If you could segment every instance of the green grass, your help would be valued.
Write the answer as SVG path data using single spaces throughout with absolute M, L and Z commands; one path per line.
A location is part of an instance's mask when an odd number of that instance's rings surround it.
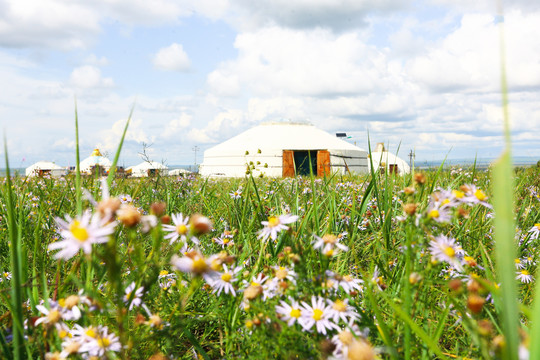
M 452 208 L 449 222 L 438 223 L 428 216 L 429 198 L 437 188 L 459 190 L 460 186 L 472 183 L 487 194 L 489 203 L 497 191 L 491 188 L 493 174 L 473 169 L 427 171 L 425 184 L 415 183 L 411 176 L 399 177 L 374 174 L 364 177 L 351 177 L 280 179 L 243 179 L 217 180 L 196 178 L 114 179 L 110 188 L 111 198 L 128 193 L 133 199 L 133 206 L 146 216 L 154 202 L 166 202 L 166 214 L 205 215 L 213 222 L 213 231 L 198 236 L 200 252 L 207 257 L 221 253 L 228 268 L 242 267 L 233 283 L 237 295 L 214 294 L 208 281 L 196 275 L 175 270 L 171 263 L 172 255 L 182 256 L 180 243 L 169 243 L 161 224 L 145 233 L 140 224 L 130 227 L 119 223 L 107 243 L 94 245 L 90 255 L 80 252 L 69 260 L 57 260 L 47 246 L 61 239 L 54 218 L 77 215 L 76 178 L 54 179 L 11 178 L 1 189 L 0 271 L 10 273 L 13 280 L 0 282 L 0 357 L 36 357 L 64 349 L 57 326 L 44 323 L 33 327 L 31 322 L 44 316 L 35 306 L 41 303 L 53 308 L 58 300 L 83 292 L 89 303 L 80 305 L 82 318 L 62 321 L 70 330 L 76 326 L 107 326 L 108 331 L 117 335 L 124 346 L 123 351 L 109 351 L 108 358 L 146 359 L 156 354 L 191 360 L 195 353 L 204 358 L 319 358 L 329 355 L 329 341 L 339 331 L 330 329 L 326 335 L 313 330 L 307 332 L 299 325 L 288 326 L 276 313 L 276 306 L 290 298 L 310 304 L 312 296 L 346 301 L 360 317 L 354 322 L 355 330 L 365 330 L 366 341 L 378 351 L 378 357 L 399 359 L 466 358 L 491 358 L 504 355 L 509 347 L 500 346 L 509 326 L 506 310 L 509 287 L 514 286 L 519 305 L 516 311 L 522 329 L 515 341 L 517 346 L 526 342 L 530 316 L 538 316 L 538 306 L 533 310 L 534 284 L 517 282 L 514 258 L 533 258 L 526 270 L 535 274 L 538 244 L 528 232 L 540 219 L 538 199 L 531 196 L 531 190 L 539 191 L 538 168 L 510 170 L 515 203 L 510 214 L 520 213 L 514 225 L 507 222 L 503 229 L 507 237 L 517 233 L 519 243 L 513 256 L 509 248 L 495 251 L 492 210 L 480 204 L 462 204 Z M 430 242 L 439 235 L 455 238 L 476 266 L 463 265 L 462 275 L 449 271 L 448 263 L 431 261 Z M 254 276 L 262 273 L 270 279 L 276 276 L 276 265 L 296 272 L 295 281 L 285 280 L 274 297 L 263 298 L 259 295 L 244 301 L 245 290 Z M 287 213 L 300 216 L 287 231 L 280 232 L 275 241 L 262 241 L 258 236 L 264 220 Z M 327 257 L 314 247 L 314 236 L 346 234 L 341 241 L 348 249 Z M 364 280 L 362 291 L 334 291 L 329 288 L 336 278 L 328 272 Z M 125 289 L 133 282 L 144 289 L 142 299 L 146 308 L 134 306 L 131 310 L 125 300 Z M 100 199 L 100 180 L 92 177 L 81 177 L 81 186 Z M 417 214 L 398 220 L 406 203 L 417 203 Z M 231 234 L 234 245 L 223 248 L 214 240 L 227 232 Z M 158 277 L 163 269 L 176 276 L 174 284 L 164 289 L 165 278 Z M 486 302 L 479 309 L 467 303 L 475 294 Z M 151 315 L 159 315 L 162 326 L 150 326 Z M 82 210 L 96 211 L 87 200 L 81 199 Z M 15 338 L 21 321 L 24 325 L 23 337 Z M 233 199 L 229 194 L 241 188 L 241 198 Z M 414 187 L 415 193 L 403 192 L 406 187 Z M 376 268 L 379 274 L 377 279 L 372 279 Z M 18 257 L 23 263 L 14 267 Z

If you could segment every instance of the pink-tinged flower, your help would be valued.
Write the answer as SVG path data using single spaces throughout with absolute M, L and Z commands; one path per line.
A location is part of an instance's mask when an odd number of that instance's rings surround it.
M 528 232 L 532 233 L 531 234 L 531 238 L 534 239 L 538 239 L 538 238 L 540 234 L 540 223 L 536 223 Z
M 453 238 L 449 238 L 443 235 L 440 235 L 430 242 L 430 246 L 429 250 L 434 258 L 438 261 L 446 262 L 450 264 L 455 267 L 459 271 L 463 271 L 462 261 L 462 257 L 463 251 Z
M 97 215 L 93 215 L 88 211 L 73 219 L 67 215 L 65 220 L 58 218 L 55 219 L 60 231 L 63 240 L 53 243 L 48 246 L 48 250 L 53 250 L 62 249 L 53 256 L 58 259 L 62 259 L 66 260 L 71 258 L 82 249 L 85 254 L 91 253 L 93 244 L 108 242 L 110 236 L 114 231 L 117 222 L 110 222 Z
M 338 299 L 334 301 L 327 299 L 327 302 L 329 306 L 329 316 L 333 321 L 336 325 L 340 319 L 347 323 L 354 320 L 359 319 L 359 315 L 353 307 L 348 304 L 349 299 L 342 300 Z
M 534 279 L 533 275 L 530 274 L 528 270 L 525 269 L 517 272 L 516 273 L 516 279 L 521 281 L 523 283 L 529 283 L 533 281 Z
M 164 239 L 169 239 L 171 244 L 172 244 L 180 239 L 180 241 L 185 242 L 190 232 L 189 216 L 184 218 L 180 212 L 179 214 L 172 214 L 171 218 L 174 225 L 164 224 L 162 229 L 166 232 L 170 232 L 166 236 L 165 234 Z M 192 237 L 192 241 L 197 244 L 199 243 L 196 238 Z
M 205 279 L 210 285 L 214 289 L 213 292 L 219 296 L 222 291 L 226 294 L 230 293 L 234 296 L 236 296 L 236 292 L 232 283 L 238 281 L 236 277 L 238 273 L 242 270 L 242 267 L 237 267 L 233 269 L 229 270 L 226 264 L 222 264 L 224 272 L 215 272 L 210 275 L 205 277 Z
M 121 345 L 118 337 L 113 333 L 109 333 L 107 326 L 98 326 L 96 334 L 95 332 L 95 337 L 90 337 L 80 348 L 78 353 L 88 353 L 88 355 L 93 356 L 101 357 L 110 352 L 121 352 Z
M 279 305 L 276 306 L 276 313 L 280 315 L 282 320 L 286 322 L 288 326 L 291 326 L 298 321 L 301 316 L 302 309 L 298 302 L 293 299 L 289 298 L 291 305 L 290 305 L 285 301 L 282 300 Z
M 488 208 L 492 208 L 492 205 L 487 202 L 488 196 L 484 192 L 484 191 L 478 188 L 474 185 L 470 185 L 463 185 L 460 189 L 464 192 L 464 196 L 463 201 L 472 204 L 480 204 Z
M 303 301 L 302 306 L 303 309 L 302 314 L 298 321 L 305 331 L 310 331 L 315 325 L 316 331 L 325 335 L 327 334 L 327 330 L 332 330 L 334 329 L 339 330 L 339 326 L 330 320 L 331 315 L 330 310 L 330 306 L 327 305 L 324 298 L 312 296 L 311 302 L 311 306 Z
M 290 228 L 284 224 L 289 224 L 297 221 L 298 217 L 299 216 L 293 215 L 284 214 L 279 216 L 280 217 L 274 216 L 269 217 L 268 221 L 262 221 L 261 224 L 265 226 L 260 232 L 258 237 L 265 241 L 269 236 L 272 240 L 276 240 L 278 233 L 284 230 L 288 230 Z
M 139 307 L 142 303 L 142 299 L 144 288 L 145 287 L 139 287 L 139 288 L 135 290 L 135 282 L 133 282 L 125 289 L 124 302 L 127 306 L 129 303 L 129 310 L 132 310 L 133 307 Z
M 427 212 L 427 217 L 434 220 L 435 221 L 440 223 L 445 222 L 449 222 L 451 219 L 450 208 L 451 210 L 450 206 L 443 206 L 441 203 L 437 202 L 430 201 L 428 205 Z
M 339 276 L 341 275 L 335 275 L 334 278 L 333 286 L 337 291 L 340 286 L 347 294 L 354 290 L 361 292 L 363 291 L 363 280 L 355 278 L 350 275 Z

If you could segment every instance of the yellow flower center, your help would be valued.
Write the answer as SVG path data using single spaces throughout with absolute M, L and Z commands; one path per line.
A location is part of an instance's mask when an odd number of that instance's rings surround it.
M 329 249 L 324 255 L 328 257 L 329 257 L 333 256 L 334 252 L 334 250 L 333 249 Z
M 226 282 L 230 282 L 232 278 L 232 275 L 229 273 L 225 273 L 221 275 L 221 279 Z
M 206 271 L 208 267 L 208 266 L 204 258 L 199 257 L 194 260 L 193 261 L 193 266 L 192 264 L 193 270 L 193 272 L 198 273 L 202 273 Z
M 529 273 L 527 270 L 523 270 L 522 269 L 521 274 L 526 276 L 530 274 Z
M 474 194 L 477 199 L 481 201 L 484 201 L 487 197 L 483 191 L 479 189 L 477 189 Z
M 322 237 L 322 238 L 325 244 L 335 244 L 337 242 L 338 238 L 336 236 L 329 234 L 327 234 Z
M 455 255 L 455 250 L 451 247 L 449 246 L 444 249 L 444 253 L 451 258 L 453 258 Z
M 230 241 L 230 239 L 226 238 L 223 239 L 223 244 L 228 244 Z
M 76 239 L 80 241 L 80 242 L 84 242 L 89 239 L 89 235 L 87 231 L 84 227 L 81 227 L 81 225 L 79 221 L 75 220 L 70 226 L 70 231 Z
M 167 270 L 164 270 L 160 271 L 159 275 L 161 276 L 165 276 L 168 275 L 168 271 Z
M 323 315 L 323 311 L 319 309 L 314 309 L 313 312 L 313 316 L 312 316 L 315 321 L 317 321 L 321 320 Z
M 457 190 L 452 190 L 452 194 L 457 198 L 460 199 L 464 197 L 464 192 Z
M 353 279 L 351 275 L 345 275 L 344 277 L 343 275 L 343 280 L 347 282 L 351 282 Z
M 338 299 L 338 300 L 335 301 L 333 305 L 333 309 L 334 309 L 337 311 L 342 312 L 346 311 L 347 307 L 346 303 Z
M 97 335 L 93 327 L 89 327 L 85 332 L 86 335 L 92 338 L 96 338 L 96 334 Z
M 540 223 L 536 223 L 534 226 L 539 230 L 540 230 Z
M 105 337 L 97 340 L 98 345 L 102 348 L 108 348 L 110 345 L 110 339 L 106 337 Z
M 279 218 L 275 216 L 271 216 L 268 220 L 268 227 L 272 228 L 278 226 L 280 223 Z
M 186 225 L 184 224 L 179 224 L 181 225 L 177 225 L 176 230 L 179 235 L 186 235 L 188 233 L 188 229 Z
M 280 281 L 281 280 L 285 279 L 288 274 L 288 273 L 287 269 L 283 267 L 279 267 L 279 268 L 276 272 L 276 279 L 277 277 Z
M 518 258 L 516 258 L 515 261 L 516 264 L 520 264 L 521 262 L 522 261 Z
M 295 318 L 299 318 L 301 315 L 301 311 L 298 309 L 292 309 L 290 313 L 290 316 Z
M 429 217 L 434 218 L 438 218 L 440 215 L 439 211 L 436 209 L 432 209 L 428 214 Z
M 352 333 L 348 330 L 342 330 L 338 335 L 338 337 L 340 340 L 344 345 L 348 345 L 352 343 L 353 339 L 353 337 Z
M 447 198 L 442 201 L 442 205 L 446 205 L 446 204 L 450 203 L 450 200 Z
M 56 323 L 60 321 L 61 319 L 61 315 L 59 311 L 57 310 L 51 310 L 47 316 L 49 323 Z
M 65 330 L 60 330 L 58 334 L 61 339 L 65 338 L 66 337 L 71 336 L 71 334 Z
M 256 282 L 251 282 L 251 286 L 256 287 L 260 286 L 260 284 Z

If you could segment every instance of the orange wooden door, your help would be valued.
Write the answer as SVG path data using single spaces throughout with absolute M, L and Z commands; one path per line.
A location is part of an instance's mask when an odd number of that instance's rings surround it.
M 283 150 L 282 157 L 283 157 L 282 168 L 282 176 L 285 177 L 294 177 L 295 175 L 294 162 L 294 156 L 293 151 L 287 150 Z
M 317 176 L 327 176 L 331 174 L 330 154 L 329 151 L 323 150 L 319 150 L 317 153 Z

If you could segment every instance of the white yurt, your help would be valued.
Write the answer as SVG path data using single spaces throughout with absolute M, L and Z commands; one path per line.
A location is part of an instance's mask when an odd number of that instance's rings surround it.
M 378 143 L 374 151 L 370 154 L 374 169 L 380 169 L 381 172 L 395 173 L 401 175 L 405 174 L 410 173 L 411 169 L 408 163 L 402 159 L 386 150 L 383 143 Z
M 99 149 L 95 148 L 89 157 L 80 162 L 80 170 L 82 174 L 87 174 L 87 175 L 95 173 L 97 171 L 99 171 L 101 175 L 107 173 L 112 165 L 112 163 L 109 159 L 105 157 L 100 153 Z
M 345 174 L 350 173 L 368 173 L 367 151 L 340 139 L 307 123 L 275 122 L 259 125 L 205 151 L 203 163 L 199 167 L 199 175 L 207 176 L 244 177 L 249 169 L 254 176 L 262 175 L 272 177 L 292 177 L 296 175 L 310 175 L 310 168 L 318 176 L 329 175 L 333 173 Z
M 46 175 L 57 176 L 61 176 L 66 174 L 67 170 L 64 168 L 52 162 L 44 161 L 39 161 L 26 168 L 25 172 L 27 177 L 42 176 Z
M 161 175 L 159 176 L 164 176 L 168 175 L 168 167 L 160 163 L 152 161 L 145 161 L 137 165 L 126 168 L 126 173 L 131 175 L 133 177 L 149 177 L 156 176 Z
M 187 176 L 191 174 L 192 174 L 192 172 L 188 170 L 184 169 L 172 169 L 174 170 L 170 170 L 168 173 L 169 176 Z

